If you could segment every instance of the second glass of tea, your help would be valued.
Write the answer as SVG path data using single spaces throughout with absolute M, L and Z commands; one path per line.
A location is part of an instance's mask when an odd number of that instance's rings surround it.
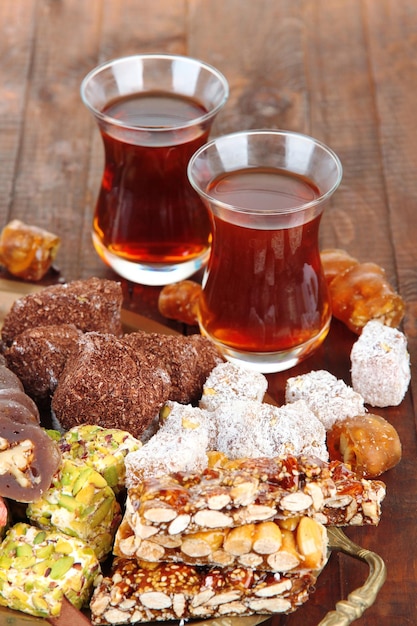
M 331 319 L 331 306 L 319 254 L 319 226 L 324 207 L 339 185 L 342 177 L 342 166 L 336 154 L 324 144 L 306 135 L 287 131 L 253 130 L 219 137 L 199 149 L 191 159 L 188 168 L 190 182 L 211 211 L 213 222 L 213 237 L 211 254 L 203 280 L 203 288 L 199 306 L 199 323 L 201 332 L 212 340 L 227 359 L 265 373 L 288 369 L 307 357 L 323 342 L 328 332 Z
M 105 165 L 94 216 L 92 236 L 94 245 L 101 258 L 121 276 L 134 282 L 150 285 L 163 285 L 189 277 L 207 262 L 211 240 L 210 217 L 206 207 L 188 181 L 187 164 L 193 153 L 206 142 L 214 119 L 227 100 L 229 91 L 227 81 L 217 69 L 196 59 L 175 55 L 154 54 L 124 57 L 107 62 L 92 70 L 84 79 L 81 86 L 82 100 L 96 120 L 104 143 Z

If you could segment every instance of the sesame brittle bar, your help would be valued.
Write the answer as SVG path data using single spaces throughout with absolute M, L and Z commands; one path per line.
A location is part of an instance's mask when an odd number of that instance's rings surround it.
M 251 568 L 198 567 L 179 563 L 162 563 L 157 566 L 142 564 L 133 559 L 116 558 L 110 574 L 104 578 L 95 590 L 90 604 L 92 624 L 97 625 L 146 622 L 165 620 L 196 619 L 225 616 L 242 616 L 254 614 L 290 613 L 307 600 L 316 580 L 316 575 L 312 572 L 284 575 L 256 571 Z

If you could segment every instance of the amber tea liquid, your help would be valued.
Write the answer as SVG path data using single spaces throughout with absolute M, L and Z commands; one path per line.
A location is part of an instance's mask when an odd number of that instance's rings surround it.
M 105 151 L 105 169 L 95 212 L 93 227 L 93 238 L 97 250 L 105 261 L 108 253 L 133 263 L 146 263 L 154 266 L 188 261 L 208 252 L 211 238 L 210 218 L 208 212 L 198 195 L 189 184 L 186 173 L 187 164 L 194 151 L 206 142 L 209 130 L 195 125 L 176 131 L 175 140 L 168 145 L 159 142 L 158 135 L 154 130 L 183 125 L 204 115 L 207 111 L 197 100 L 180 95 L 157 92 L 144 92 L 118 98 L 108 104 L 102 112 L 126 126 L 144 129 L 146 141 L 142 144 L 137 142 L 133 131 L 131 143 L 117 135 L 117 122 L 114 131 L 108 125 L 101 128 Z M 146 134 L 146 127 L 151 131 Z
M 212 252 L 206 274 L 203 295 L 200 304 L 200 323 L 202 330 L 219 343 L 241 352 L 284 352 L 302 344 L 321 342 L 327 331 L 331 313 L 321 266 L 318 244 L 319 215 L 304 224 L 296 211 L 292 213 L 289 209 L 301 206 L 320 197 L 320 191 L 310 179 L 278 169 L 258 167 L 225 173 L 212 180 L 207 190 L 211 198 L 242 210 L 238 212 L 228 211 L 227 221 L 222 218 L 222 208 L 213 211 L 214 222 Z M 282 220 L 278 214 L 272 230 L 262 218 L 262 213 L 281 212 Z M 244 209 L 253 212 L 245 216 Z M 254 217 L 253 211 L 259 212 L 259 217 Z

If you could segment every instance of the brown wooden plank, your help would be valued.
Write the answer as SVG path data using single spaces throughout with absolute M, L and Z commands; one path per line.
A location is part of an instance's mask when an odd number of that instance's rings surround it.
M 30 71 L 32 49 L 34 37 L 34 19 L 35 0 L 28 0 L 25 4 L 11 0 L 4 0 L 0 5 L 0 56 L 1 60 L 0 77 L 1 90 L 0 109 L 0 186 L 2 191 L 0 195 L 0 224 L 4 223 L 9 220 L 14 191 L 15 175 L 18 164 L 22 135 L 24 128 L 24 116 L 25 112 L 28 75 Z
M 369 28 L 373 35 L 370 42 L 380 124 L 380 139 L 387 196 L 390 208 L 389 217 L 390 228 L 395 247 L 395 259 L 397 266 L 399 290 L 407 302 L 407 314 L 405 322 L 405 329 L 409 339 L 411 351 L 415 354 L 417 349 L 417 283 L 416 279 L 417 257 L 416 237 L 417 233 L 417 178 L 415 174 L 417 167 L 417 130 L 415 122 L 415 112 L 417 108 L 417 98 L 415 62 L 414 50 L 417 43 L 417 5 L 411 0 L 405 0 L 399 3 L 394 0 L 381 2 L 378 9 L 372 1 L 366 3 L 369 14 Z M 412 362 L 412 381 L 413 397 L 417 398 L 417 364 L 414 358 Z

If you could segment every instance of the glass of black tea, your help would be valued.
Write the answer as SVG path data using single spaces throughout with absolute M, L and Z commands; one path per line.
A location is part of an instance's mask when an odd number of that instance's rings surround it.
M 81 98 L 97 122 L 104 145 L 105 165 L 94 214 L 92 233 L 94 247 L 102 259 L 121 276 L 136 283 L 151 285 L 165 285 L 191 276 L 208 261 L 211 241 L 211 225 L 209 211 L 187 179 L 187 164 L 193 153 L 206 142 L 215 117 L 227 101 L 229 91 L 227 81 L 217 69 L 196 59 L 175 55 L 153 54 L 124 57 L 107 62 L 92 70 L 84 79 L 81 86 Z
M 278 130 L 254 130 L 219 137 L 201 147 L 191 159 L 188 168 L 190 182 L 212 212 L 213 226 L 211 255 L 203 279 L 203 288 L 199 304 L 199 323 L 201 332 L 212 339 L 226 358 L 265 373 L 286 370 L 307 357 L 323 342 L 328 332 L 331 319 L 331 306 L 320 258 L 318 237 L 320 220 L 326 203 L 340 184 L 343 169 L 336 154 L 322 143 L 306 135 Z

